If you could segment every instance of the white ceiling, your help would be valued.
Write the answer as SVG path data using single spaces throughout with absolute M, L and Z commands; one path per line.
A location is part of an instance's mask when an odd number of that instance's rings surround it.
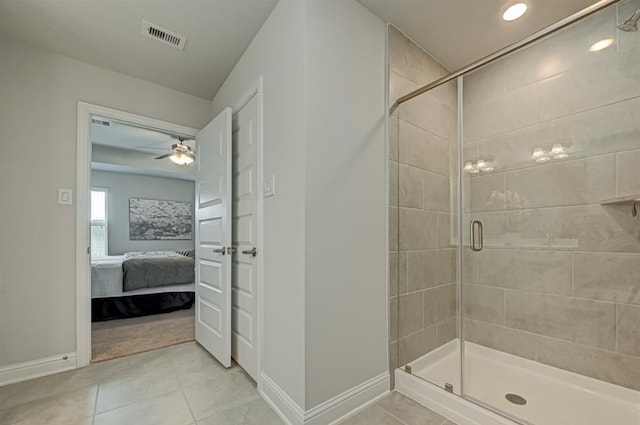
M 451 71 L 457 70 L 546 27 L 598 1 L 596 0 L 435 0 L 358 0 L 364 5 L 386 22 L 393 24 Z M 527 3 L 529 8 L 526 14 L 516 21 L 506 22 L 502 20 L 502 13 L 508 6 L 521 1 Z
M 192 179 L 195 168 L 191 166 L 182 166 L 175 164 L 167 158 L 156 161 L 156 157 L 170 152 L 172 144 L 178 143 L 177 136 L 160 132 L 155 130 L 133 126 L 129 124 L 100 117 L 92 117 L 96 119 L 106 121 L 110 125 L 91 124 L 91 136 L 93 145 L 92 160 L 92 169 L 171 178 Z M 184 140 L 184 144 L 194 148 L 195 140 Z
M 203 98 L 212 99 L 275 5 L 277 0 L 99 0 L 88 1 L 68 0 L 0 0 L 0 36 L 136 77 Z M 141 34 L 142 18 L 188 38 L 185 50 L 179 50 Z
M 152 153 L 163 154 L 162 149 L 169 151 L 173 143 L 178 143 L 178 136 L 136 126 L 100 117 L 94 117 L 95 119 L 105 121 L 110 124 L 107 126 L 96 124 L 92 124 L 91 131 L 92 143 L 130 150 L 134 150 Z M 194 148 L 194 140 L 185 140 L 184 144 Z M 141 147 L 159 148 L 157 149 L 142 149 Z

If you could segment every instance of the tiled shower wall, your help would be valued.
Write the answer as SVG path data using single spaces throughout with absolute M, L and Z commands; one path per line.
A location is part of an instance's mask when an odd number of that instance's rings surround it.
M 456 304 L 455 251 L 451 242 L 451 179 L 453 175 L 450 158 L 455 151 L 457 98 L 455 85 L 448 85 L 404 104 L 394 110 L 390 122 L 390 311 L 390 354 L 391 370 L 416 358 L 456 337 Z M 447 70 L 393 27 L 389 27 L 390 91 L 390 103 L 394 103 L 396 99 L 447 74 Z
M 615 24 L 640 8 L 640 0 L 634 0 L 613 8 L 607 10 L 517 54 L 482 69 L 464 79 L 464 146 L 466 160 L 490 159 L 496 171 L 465 178 L 466 212 L 484 223 L 484 251 L 465 254 L 464 295 L 465 335 L 468 340 L 516 355 L 634 389 L 640 389 L 640 217 L 632 217 L 630 203 L 606 204 L 615 197 L 640 197 L 640 34 L 616 31 Z M 548 151 L 556 143 L 568 150 L 569 158 L 538 163 L 531 159 L 535 147 Z M 616 44 L 599 52 L 588 51 L 593 42 L 612 37 Z

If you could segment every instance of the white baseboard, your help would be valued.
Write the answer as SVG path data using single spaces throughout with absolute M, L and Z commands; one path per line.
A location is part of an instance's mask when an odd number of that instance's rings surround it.
M 460 425 L 516 425 L 516 423 L 500 415 L 496 414 L 473 403 L 459 396 L 447 392 L 440 388 L 417 377 L 396 368 L 395 375 L 396 390 L 426 407 L 454 422 Z
M 0 386 L 6 385 L 27 380 L 57 373 L 76 368 L 76 353 L 68 353 L 46 358 L 34 360 L 27 362 L 0 367 Z
M 261 378 L 261 389 L 260 394 L 286 425 L 304 425 L 304 411 L 296 402 L 291 399 L 287 393 L 283 390 L 266 374 L 262 371 Z
M 390 382 L 389 373 L 385 372 L 322 403 L 309 410 L 305 411 L 299 406 L 263 372 L 262 377 L 262 390 L 261 395 L 287 425 L 329 425 L 338 424 L 374 403 L 389 393 Z

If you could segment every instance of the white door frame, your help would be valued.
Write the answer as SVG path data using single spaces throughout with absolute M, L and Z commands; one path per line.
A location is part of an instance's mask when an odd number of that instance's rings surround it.
M 257 165 L 258 169 L 257 173 L 258 179 L 257 186 L 257 218 L 258 226 L 257 237 L 258 241 L 256 248 L 258 253 L 257 258 L 257 268 L 258 272 L 257 285 L 257 309 L 256 316 L 258 321 L 257 336 L 257 381 L 258 393 L 262 390 L 262 380 L 264 344 L 263 334 L 264 336 L 264 207 L 263 184 L 264 180 L 263 131 L 263 76 L 259 75 L 257 79 L 250 84 L 245 92 L 232 106 L 232 115 L 234 116 L 255 96 L 257 101 L 258 117 L 256 141 L 257 139 Z
M 96 115 L 106 118 L 126 122 L 139 126 L 194 138 L 199 129 L 184 126 L 135 114 L 84 102 L 78 102 L 77 131 L 77 166 L 76 189 L 76 368 L 83 367 L 89 365 L 91 360 L 91 275 L 90 256 L 88 250 L 90 243 L 90 207 L 89 200 L 92 150 L 91 135 L 91 116 Z

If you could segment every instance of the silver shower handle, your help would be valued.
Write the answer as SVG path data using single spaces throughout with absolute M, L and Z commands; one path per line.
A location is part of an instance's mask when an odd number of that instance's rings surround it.
M 481 221 L 477 220 L 472 220 L 471 223 L 470 228 L 471 242 L 470 246 L 472 251 L 477 252 L 481 251 L 483 248 L 483 225 Z M 478 235 L 478 239 L 476 242 L 476 232 Z

